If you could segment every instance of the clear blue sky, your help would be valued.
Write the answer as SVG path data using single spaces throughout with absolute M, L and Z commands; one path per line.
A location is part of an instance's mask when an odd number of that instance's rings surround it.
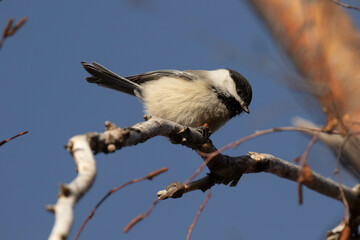
M 76 176 L 74 160 L 63 147 L 71 136 L 92 131 L 103 131 L 105 121 L 109 120 L 120 126 L 130 126 L 142 120 L 142 105 L 136 98 L 87 83 L 84 79 L 87 75 L 80 65 L 80 61 L 96 61 L 124 76 L 159 69 L 213 69 L 229 67 L 237 70 L 249 79 L 253 87 L 253 100 L 250 106 L 251 114 L 235 118 L 211 137 L 218 148 L 260 129 L 289 125 L 293 116 L 302 116 L 321 124 L 324 119 L 315 106 L 287 89 L 285 82 L 289 74 L 289 65 L 280 54 L 265 28 L 249 6 L 242 1 L 201 0 L 197 1 L 92 1 L 30 1 L 24 0 L 12 1 L 2 0 L 0 4 L 0 24 L 1 30 L 11 16 L 17 20 L 26 15 L 28 21 L 15 35 L 7 40 L 0 52 L 0 95 L 1 117 L 0 139 L 5 139 L 27 129 L 29 133 L 1 147 L 0 152 L 0 236 L 4 239 L 46 239 L 52 227 L 55 216 L 45 211 L 45 205 L 55 203 L 59 184 L 71 181 Z M 156 193 L 172 182 L 186 180 L 202 162 L 196 153 L 184 147 L 170 144 L 165 138 L 157 137 L 143 144 L 127 148 L 110 155 L 96 155 L 98 174 L 94 186 L 76 207 L 74 227 L 69 239 L 73 237 L 90 210 L 109 189 L 166 165 L 171 170 L 152 181 L 139 183 L 115 194 L 103 204 L 83 232 L 80 239 L 185 239 L 188 228 L 205 196 L 200 190 L 189 194 L 180 199 L 171 199 L 161 202 L 152 214 L 125 235 L 122 230 L 132 218 L 146 211 L 156 197 Z M 305 189 L 303 206 L 297 205 L 296 184 L 272 175 L 260 173 L 243 176 L 237 187 L 215 186 L 210 199 L 194 230 L 192 239 L 323 239 L 325 231 L 337 225 L 343 215 L 343 206 L 338 202 Z M 292 161 L 305 150 L 309 138 L 297 133 L 278 133 L 269 136 L 258 138 L 225 153 L 231 155 L 242 155 L 250 151 L 265 152 Z M 332 177 L 335 157 L 321 144 L 316 144 L 308 159 L 310 166 L 326 177 Z M 355 180 L 343 173 L 343 182 L 353 187 Z

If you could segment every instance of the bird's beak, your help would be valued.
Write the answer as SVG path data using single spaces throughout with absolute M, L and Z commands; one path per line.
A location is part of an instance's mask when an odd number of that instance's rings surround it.
M 241 100 L 243 99 L 240 99 L 238 100 L 240 104 L 242 109 L 247 113 L 250 114 L 250 112 L 249 108 L 245 105 L 244 101 Z
M 250 111 L 248 107 L 244 105 L 243 107 L 242 105 L 243 110 L 247 113 L 250 114 Z

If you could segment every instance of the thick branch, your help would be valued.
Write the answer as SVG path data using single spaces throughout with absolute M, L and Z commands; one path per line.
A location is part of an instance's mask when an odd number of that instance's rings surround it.
M 241 157 L 238 162 L 238 167 L 241 167 L 244 173 L 267 172 L 292 181 L 297 181 L 299 169 L 300 167 L 296 165 L 273 156 L 268 154 L 249 153 L 249 157 L 245 158 Z M 342 201 L 341 198 L 338 183 L 322 176 L 318 173 L 312 172 L 313 177 L 313 181 L 305 181 L 304 185 L 313 190 L 323 195 Z M 350 206 L 350 208 L 357 212 L 360 212 L 360 199 L 357 191 L 354 190 L 345 186 L 343 186 L 345 194 Z
M 77 165 L 78 175 L 69 185 L 61 185 L 60 192 L 56 205 L 47 207 L 49 210 L 55 213 L 55 224 L 49 239 L 65 239 L 69 234 L 73 220 L 73 209 L 77 201 L 88 191 L 95 179 L 96 173 L 96 166 L 93 152 L 112 152 L 125 146 L 129 146 L 138 144 L 158 135 L 167 137 L 174 143 L 182 144 L 195 149 L 201 155 L 210 171 L 206 177 L 190 183 L 177 183 L 173 184 L 166 189 L 158 193 L 160 199 L 164 199 L 168 197 L 181 197 L 183 193 L 199 189 L 204 191 L 210 188 L 215 184 L 227 184 L 231 182 L 231 186 L 235 186 L 242 174 L 248 173 L 267 172 L 293 181 L 297 181 L 298 175 L 299 167 L 295 165 L 267 154 L 249 153 L 249 155 L 237 157 L 232 157 L 220 154 L 212 154 L 217 151 L 209 139 L 207 130 L 203 128 L 192 128 L 184 127 L 176 123 L 156 118 L 152 118 L 147 121 L 139 123 L 132 127 L 124 128 L 119 128 L 108 122 L 106 124 L 106 129 L 104 133 L 89 133 L 85 135 L 81 135 L 71 138 L 67 146 L 68 150 L 73 156 Z M 340 199 L 338 184 L 313 172 L 313 180 L 303 184 L 309 188 L 335 199 Z M 350 206 L 350 210 L 358 216 L 360 211 L 359 190 L 353 190 L 347 187 L 343 186 L 345 194 Z M 212 157 L 210 162 L 208 156 Z
M 292 181 L 296 182 L 298 178 L 299 166 L 278 158 L 269 154 L 264 154 L 251 152 L 247 155 L 236 157 L 231 157 L 220 154 L 216 157 L 218 162 L 222 160 L 224 166 L 228 163 L 228 168 L 218 168 L 222 170 L 216 172 L 216 174 L 225 173 L 220 177 L 227 178 L 228 170 L 232 173 L 238 172 L 238 179 L 243 174 L 263 172 L 267 172 Z M 342 201 L 341 198 L 338 183 L 330 179 L 323 177 L 319 173 L 312 172 L 313 180 L 304 182 L 305 186 L 321 194 L 337 200 Z M 173 188 L 177 185 L 180 191 L 184 193 L 199 189 L 205 191 L 215 183 L 220 183 L 215 181 L 210 175 L 198 180 L 182 186 L 179 184 L 171 185 L 165 190 L 159 191 L 158 194 L 159 198 L 173 197 L 168 195 L 169 191 L 177 197 L 179 197 L 178 192 Z M 360 194 L 359 189 L 353 189 L 343 186 L 345 194 L 350 206 L 351 211 L 358 213 L 360 213 Z M 231 168 L 237 168 L 234 170 Z
M 95 153 L 102 152 L 107 153 L 112 152 L 125 146 L 131 146 L 136 145 L 156 136 L 164 136 L 169 138 L 174 143 L 180 143 L 196 149 L 196 145 L 202 144 L 208 141 L 209 133 L 205 128 L 193 128 L 185 127 L 179 124 L 158 118 L 153 117 L 144 122 L 139 123 L 131 127 L 123 128 L 119 128 L 115 125 L 108 122 L 105 123 L 106 129 L 104 133 L 88 133 L 87 136 L 92 149 Z
M 65 184 L 61 185 L 57 203 L 52 206 L 47 206 L 47 209 L 55 214 L 55 223 L 48 239 L 55 240 L 62 240 L 67 238 L 71 228 L 73 220 L 73 209 L 76 203 L 90 188 L 95 180 L 96 172 L 96 163 L 85 135 L 79 135 L 70 139 L 67 147 L 69 152 L 72 154 L 76 162 L 78 175 L 72 182 L 66 185 Z

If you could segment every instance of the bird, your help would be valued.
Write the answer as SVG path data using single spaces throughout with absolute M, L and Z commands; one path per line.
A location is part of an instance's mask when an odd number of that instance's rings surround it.
M 143 102 L 146 115 L 160 118 L 178 123 L 184 126 L 193 127 L 206 126 L 213 133 L 223 126 L 227 121 L 243 112 L 250 113 L 249 106 L 252 99 L 252 88 L 248 80 L 239 73 L 231 69 L 203 70 L 188 70 L 184 71 L 174 70 L 163 70 L 153 71 L 125 77 L 122 77 L 109 70 L 97 63 L 81 62 L 83 67 L 91 76 L 85 78 L 90 83 L 94 83 L 100 86 L 120 91 L 137 97 Z

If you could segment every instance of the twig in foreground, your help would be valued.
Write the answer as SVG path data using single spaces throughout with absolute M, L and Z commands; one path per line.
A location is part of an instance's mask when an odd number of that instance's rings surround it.
M 79 238 L 80 234 L 89 220 L 92 218 L 95 213 L 95 212 L 100 205 L 111 195 L 117 191 L 129 185 L 140 181 L 147 180 L 152 180 L 152 178 L 168 170 L 168 168 L 166 167 L 164 167 L 150 173 L 143 177 L 135 179 L 133 179 L 125 183 L 118 187 L 111 189 L 98 203 L 92 210 L 91 212 L 85 220 L 75 236 L 74 240 L 76 240 Z
M 188 232 L 188 234 L 186 240 L 189 240 L 191 236 L 193 229 L 201 214 L 204 208 L 211 196 L 211 192 L 210 189 L 207 195 L 199 209 L 195 218 L 193 222 L 190 226 Z
M 0 142 L 0 146 L 1 146 L 10 141 L 20 136 L 28 133 L 28 131 L 24 131 L 6 140 L 4 140 Z

